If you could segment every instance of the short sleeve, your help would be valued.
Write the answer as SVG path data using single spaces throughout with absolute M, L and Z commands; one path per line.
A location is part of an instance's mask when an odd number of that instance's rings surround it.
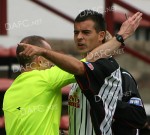
M 60 88 L 61 88 L 71 83 L 74 83 L 76 81 L 74 75 L 67 72 L 63 70 L 56 66 L 55 66 L 50 69 L 45 70 L 47 78 L 48 83 L 52 86 L 53 89 Z
M 95 62 L 82 62 L 84 63 L 85 71 L 84 75 L 80 75 L 80 76 L 77 75 L 75 76 L 76 80 L 77 81 L 79 85 L 82 90 L 90 89 L 91 85 L 95 85 L 94 88 L 96 85 L 96 83 L 99 83 L 100 85 L 104 83 L 105 78 L 111 75 L 111 73 L 115 71 L 115 70 L 119 68 L 119 66 L 115 60 L 113 59 L 109 60 L 111 59 L 107 59 L 103 58 L 105 59 L 100 59 Z

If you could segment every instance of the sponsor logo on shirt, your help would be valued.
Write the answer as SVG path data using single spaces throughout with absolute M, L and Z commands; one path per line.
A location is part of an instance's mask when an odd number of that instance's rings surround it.
M 74 95 L 69 95 L 69 98 L 68 105 L 73 106 L 77 108 L 80 108 L 80 101 L 78 97 L 77 93 L 72 94 Z
M 94 69 L 93 65 L 89 62 L 85 62 L 90 69 L 93 70 L 94 70 Z
M 136 97 L 132 97 L 128 102 L 130 104 L 134 104 L 134 105 L 143 107 L 143 105 L 141 99 Z

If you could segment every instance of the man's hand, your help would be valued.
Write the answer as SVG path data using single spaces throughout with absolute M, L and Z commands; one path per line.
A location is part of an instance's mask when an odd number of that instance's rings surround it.
M 23 47 L 25 49 L 18 55 L 22 55 L 26 57 L 31 57 L 35 55 L 43 55 L 43 54 L 46 50 L 46 49 L 39 47 L 28 44 L 22 43 L 18 44 L 18 45 Z
M 110 31 L 106 31 L 105 40 L 105 42 L 110 41 L 108 40 L 112 39 L 112 35 L 108 32 Z
M 136 13 L 132 16 L 130 17 L 122 24 L 120 29 L 118 33 L 120 36 L 121 34 L 124 40 L 126 39 L 133 34 L 139 25 L 142 18 L 142 13 L 138 12 Z

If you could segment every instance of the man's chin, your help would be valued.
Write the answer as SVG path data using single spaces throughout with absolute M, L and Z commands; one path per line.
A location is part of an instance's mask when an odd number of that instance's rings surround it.
M 87 56 L 88 53 L 86 52 L 79 52 L 83 58 Z

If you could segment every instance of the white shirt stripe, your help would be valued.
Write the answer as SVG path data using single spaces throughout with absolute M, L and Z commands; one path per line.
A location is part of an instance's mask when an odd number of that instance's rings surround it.
M 79 106 L 81 107 L 77 108 L 73 103 L 73 105 L 69 105 L 69 112 L 70 120 L 69 135 L 95 135 L 94 129 L 92 125 L 90 114 L 90 105 L 88 101 L 81 91 L 77 84 L 76 83 L 72 85 L 72 88 L 69 95 L 69 103 L 75 102 L 78 98 L 79 100 Z M 102 123 L 101 122 L 100 128 L 103 133 L 103 135 L 112 135 L 111 126 L 112 118 L 114 114 L 116 106 L 117 100 L 119 97 L 121 100 L 122 94 L 122 86 L 120 69 L 118 69 L 112 73 L 109 77 L 105 78 L 105 81 L 99 92 L 98 96 L 100 96 L 104 102 L 105 111 L 106 113 L 105 118 Z M 73 100 L 70 99 L 71 96 L 73 96 Z

